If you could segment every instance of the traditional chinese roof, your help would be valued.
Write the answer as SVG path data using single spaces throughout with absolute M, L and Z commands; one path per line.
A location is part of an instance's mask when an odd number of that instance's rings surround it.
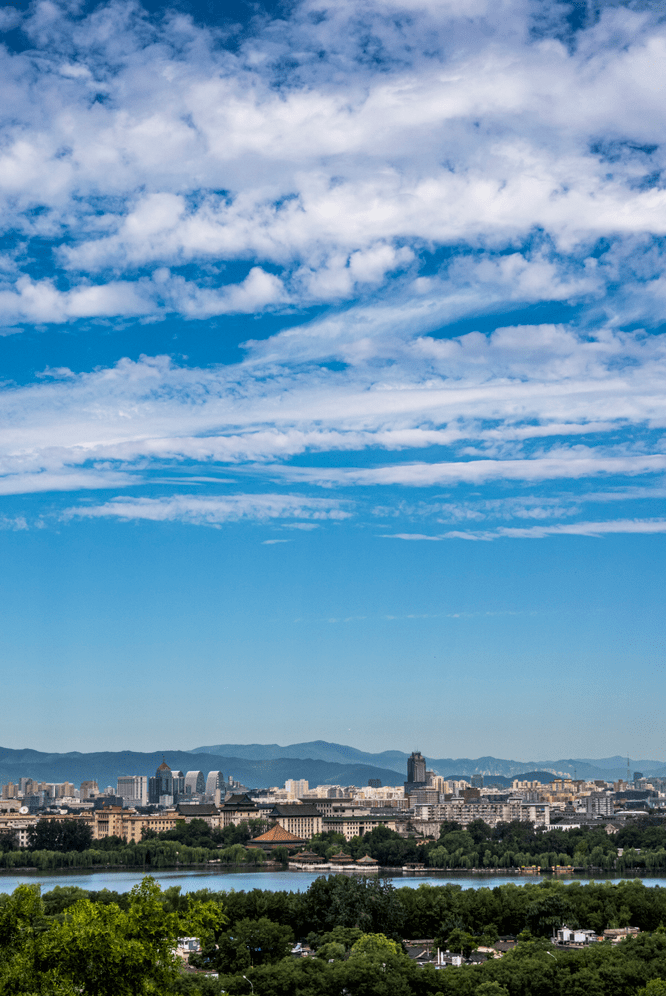
M 262 843 L 299 844 L 304 843 L 305 840 L 293 834 L 279 825 L 276 825 L 265 833 L 253 839 L 251 843 Z
M 298 818 L 313 817 L 321 817 L 321 812 L 317 807 L 311 804 L 276 804 L 271 811 L 271 815 L 275 815 L 285 817 L 294 817 Z
M 158 773 L 160 771 L 166 771 L 171 772 L 172 769 L 166 764 L 165 760 L 163 760 L 163 761 L 157 769 Z
M 302 851 L 295 855 L 293 860 L 305 863 L 321 863 L 325 860 L 321 856 L 311 851 Z
M 378 863 L 377 859 L 372 858 L 370 855 L 365 855 L 355 861 L 356 864 L 367 865 L 377 865 Z
M 350 855 L 341 851 L 337 853 L 332 855 L 329 862 L 336 863 L 353 863 L 353 859 Z
M 246 794 L 236 794 L 229 797 L 224 803 L 222 807 L 225 811 L 243 809 L 250 809 L 258 811 L 258 808 L 255 802 Z

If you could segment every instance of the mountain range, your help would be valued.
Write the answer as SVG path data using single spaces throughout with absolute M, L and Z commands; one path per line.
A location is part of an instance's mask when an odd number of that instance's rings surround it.
M 21 776 L 47 782 L 71 781 L 78 786 L 82 780 L 96 780 L 101 788 L 114 784 L 119 775 L 136 774 L 152 775 L 164 757 L 173 769 L 222 770 L 226 778 L 230 776 L 250 787 L 264 788 L 273 785 L 281 786 L 287 778 L 307 779 L 312 787 L 320 784 L 365 785 L 371 778 L 380 780 L 384 786 L 400 784 L 406 779 L 408 753 L 400 751 L 365 752 L 353 747 L 322 741 L 314 741 L 283 746 L 275 744 L 220 744 L 184 750 L 167 750 L 147 753 L 130 751 L 83 753 L 79 752 L 49 753 L 26 749 L 0 748 L 0 782 L 17 781 Z M 523 776 L 533 780 L 535 772 L 610 780 L 627 776 L 627 759 L 618 755 L 601 759 L 569 758 L 556 760 L 518 761 L 487 756 L 478 758 L 426 758 L 428 767 L 443 776 L 467 778 L 474 774 L 497 776 L 498 782 L 508 784 L 511 779 Z M 666 777 L 666 762 L 654 760 L 630 760 L 630 770 L 657 777 Z
M 602 759 L 579 758 L 543 759 L 522 761 L 501 759 L 491 756 L 476 758 L 438 758 L 426 757 L 428 768 L 443 776 L 500 775 L 511 779 L 529 771 L 538 771 L 589 779 L 615 779 L 627 776 L 627 756 L 616 755 Z M 274 759 L 285 756 L 323 760 L 335 763 L 367 764 L 391 769 L 406 778 L 408 752 L 394 750 L 377 753 L 368 753 L 349 746 L 318 740 L 281 746 L 276 744 L 223 744 L 194 748 L 192 753 L 228 754 L 258 760 Z M 666 777 L 666 761 L 644 759 L 639 760 L 629 759 L 631 773 L 637 770 L 658 777 Z
M 167 750 L 149 753 L 126 751 L 116 752 L 48 754 L 32 750 L 15 750 L 0 748 L 0 782 L 17 782 L 20 777 L 30 777 L 38 781 L 53 782 L 71 781 L 78 786 L 82 780 L 96 780 L 102 789 L 108 785 L 114 785 L 119 775 L 137 774 L 152 775 L 163 759 L 175 770 L 201 769 L 205 773 L 211 770 L 221 770 L 227 780 L 230 775 L 247 786 L 261 788 L 283 784 L 287 778 L 307 779 L 311 785 L 325 784 L 366 785 L 370 778 L 379 778 L 383 784 L 394 784 L 401 781 L 394 770 L 361 763 L 332 763 L 318 759 L 287 757 L 271 759 L 248 759 L 240 757 L 199 752 Z

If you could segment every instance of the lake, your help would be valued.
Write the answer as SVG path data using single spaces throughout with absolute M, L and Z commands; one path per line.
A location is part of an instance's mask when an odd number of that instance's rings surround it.
M 153 878 L 164 888 L 179 885 L 184 893 L 206 888 L 215 891 L 247 891 L 257 888 L 272 891 L 302 892 L 307 890 L 311 883 L 321 876 L 315 873 L 284 870 L 262 871 L 191 869 L 164 869 L 153 872 Z M 107 869 L 92 871 L 76 869 L 46 873 L 37 871 L 0 872 L 0 892 L 11 892 L 20 884 L 41 883 L 43 893 L 57 886 L 71 885 L 90 890 L 107 889 L 124 893 L 143 878 L 145 872 L 135 869 Z M 422 884 L 436 885 L 457 884 L 465 888 L 494 887 L 509 883 L 520 885 L 554 878 L 549 875 L 517 875 L 436 873 L 411 875 L 399 873 L 383 877 L 391 879 L 396 887 L 406 886 L 415 888 Z M 558 876 L 558 881 L 570 882 L 609 881 L 621 881 L 621 876 L 592 876 L 579 875 L 570 877 Z M 666 877 L 640 876 L 646 886 L 666 885 Z

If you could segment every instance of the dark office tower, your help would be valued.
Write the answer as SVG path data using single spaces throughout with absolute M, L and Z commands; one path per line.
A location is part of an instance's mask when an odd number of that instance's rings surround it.
M 408 775 L 407 781 L 412 784 L 426 783 L 426 763 L 425 759 L 420 752 L 413 752 L 409 758 L 407 763 Z
M 149 779 L 149 804 L 160 804 L 160 799 L 169 800 L 167 804 L 171 805 L 174 801 L 174 783 L 173 772 L 164 760 L 157 770 L 155 776 Z

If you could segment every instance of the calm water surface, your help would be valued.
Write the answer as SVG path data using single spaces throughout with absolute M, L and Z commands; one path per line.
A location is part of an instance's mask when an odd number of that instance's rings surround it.
M 179 886 L 183 892 L 207 889 L 218 891 L 262 889 L 266 890 L 300 892 L 305 891 L 320 874 L 285 870 L 267 871 L 173 869 L 155 871 L 153 877 L 164 888 Z M 83 871 L 79 869 L 72 871 L 66 870 L 48 873 L 36 871 L 14 872 L 0 872 L 0 892 L 11 892 L 20 884 L 41 883 L 43 893 L 57 886 L 77 886 L 90 890 L 107 889 L 124 893 L 143 878 L 144 872 L 134 869 Z M 424 883 L 431 885 L 457 884 L 465 888 L 494 887 L 509 883 L 520 885 L 542 881 L 553 876 L 494 875 L 474 874 L 461 875 L 441 873 L 410 875 L 397 874 L 388 876 L 396 887 L 406 886 L 415 888 Z M 559 881 L 621 881 L 621 876 L 581 876 L 558 876 Z M 666 876 L 659 877 L 651 876 L 640 878 L 646 886 L 666 885 Z

